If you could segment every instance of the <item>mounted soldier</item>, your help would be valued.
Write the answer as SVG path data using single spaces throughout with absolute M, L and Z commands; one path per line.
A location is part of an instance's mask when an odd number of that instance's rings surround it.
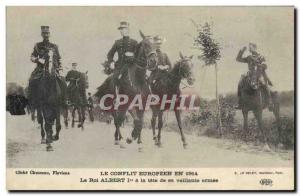
M 61 69 L 61 57 L 57 45 L 49 41 L 50 33 L 49 26 L 41 26 L 41 36 L 43 37 L 43 41 L 35 44 L 31 57 L 31 62 L 36 63 L 36 67 L 31 74 L 29 81 L 29 93 L 28 98 L 30 104 L 37 108 L 37 112 L 38 122 L 41 126 L 41 144 L 47 143 L 46 150 L 51 152 L 53 149 L 51 145 L 52 141 L 59 140 L 59 133 L 61 129 L 60 118 L 60 111 L 62 107 L 65 103 L 65 90 L 66 86 L 65 82 L 63 78 L 60 74 Z M 56 133 L 54 136 L 52 128 L 55 121 L 56 125 Z
M 151 54 L 153 55 L 157 55 L 155 56 L 156 62 L 156 64 L 152 64 L 152 67 L 148 67 L 150 68 L 147 70 L 151 71 L 150 77 L 149 77 L 148 81 L 150 85 L 156 83 L 158 79 L 165 77 L 169 70 L 170 71 L 172 69 L 172 65 L 167 54 L 161 50 L 161 46 L 166 40 L 160 36 L 158 35 L 153 38 L 153 45 L 155 49 L 155 52 Z
M 130 38 L 129 35 L 129 23 L 124 21 L 123 20 L 118 28 L 119 32 L 120 31 L 122 38 L 118 40 L 116 40 L 112 47 L 109 51 L 107 55 L 107 63 L 113 71 L 113 78 L 115 86 L 115 92 L 117 96 L 119 93 L 120 82 L 122 77 L 124 77 L 128 76 L 128 67 L 132 66 L 134 63 L 134 54 L 136 50 L 138 43 L 136 40 Z M 116 62 L 114 60 L 115 53 L 119 54 L 118 55 L 118 58 Z
M 271 94 L 271 86 L 274 86 L 273 85 L 266 73 L 267 66 L 265 63 L 265 58 L 257 52 L 257 48 L 256 44 L 252 43 L 249 43 L 249 49 L 250 55 L 246 57 L 243 57 L 244 52 L 246 51 L 246 47 L 245 47 L 241 50 L 239 52 L 236 59 L 238 62 L 247 63 L 248 65 L 248 70 L 247 75 L 242 74 L 238 87 L 238 99 L 239 97 L 238 105 L 235 109 L 241 109 L 241 98 L 240 100 L 241 94 L 241 89 L 243 85 L 243 82 L 247 76 L 252 76 L 252 74 L 258 74 L 259 81 L 261 85 L 263 85 L 266 89 L 268 96 L 268 100 L 269 110 L 272 110 L 273 106 Z
M 31 104 L 37 104 L 37 100 L 35 99 L 39 96 L 34 95 L 35 89 L 36 89 L 43 74 L 45 69 L 51 72 L 55 72 L 56 75 L 59 76 L 59 72 L 61 69 L 61 57 L 57 45 L 49 41 L 50 35 L 50 33 L 49 26 L 41 26 L 41 36 L 43 37 L 43 41 L 35 44 L 33 51 L 31 55 L 31 62 L 36 63 L 36 67 L 31 74 L 29 81 L 29 91 L 28 98 Z M 49 68 L 49 58 L 50 58 L 49 54 L 50 50 L 53 54 L 53 57 L 52 62 L 53 60 L 54 68 L 56 70 L 48 70 Z
M 72 63 L 72 70 L 69 71 L 66 76 L 66 82 L 69 82 L 67 89 L 69 102 L 73 106 L 72 113 L 72 127 L 74 127 L 75 119 L 74 121 L 75 115 L 75 111 L 77 110 L 79 118 L 79 122 L 78 127 L 81 127 L 83 130 L 83 125 L 85 118 L 85 109 L 88 104 L 86 96 L 86 90 L 88 87 L 88 81 L 87 72 L 84 73 L 77 71 L 77 63 Z
M 73 90 L 75 90 L 78 82 L 81 76 L 81 72 L 77 71 L 77 63 L 73 62 L 75 63 L 72 63 L 72 69 L 69 71 L 68 72 L 65 79 L 66 79 L 66 82 L 68 82 L 68 85 L 67 89 L 69 101 L 71 101 L 74 96 L 72 93 L 76 91 Z M 72 104 L 74 104 L 73 102 Z

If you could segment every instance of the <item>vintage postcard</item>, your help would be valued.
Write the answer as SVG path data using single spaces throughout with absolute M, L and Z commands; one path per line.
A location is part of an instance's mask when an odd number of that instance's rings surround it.
M 164 190 L 261 190 L 295 190 L 295 100 L 295 84 L 294 27 L 295 8 L 291 6 L 281 7 L 200 7 L 196 6 L 184 7 L 138 7 L 103 7 L 7 6 L 6 11 L 6 144 L 7 190 Z

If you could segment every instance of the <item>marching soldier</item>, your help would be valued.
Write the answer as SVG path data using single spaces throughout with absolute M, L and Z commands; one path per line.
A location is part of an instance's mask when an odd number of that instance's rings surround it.
M 113 77 L 115 85 L 116 90 L 116 94 L 118 95 L 120 83 L 120 79 L 124 76 L 128 75 L 128 67 L 134 64 L 134 56 L 138 42 L 135 40 L 130 38 L 129 35 L 129 23 L 124 21 L 120 23 L 119 30 L 121 34 L 122 38 L 118 40 L 117 39 L 108 53 L 107 55 L 108 63 L 113 70 Z M 118 58 L 116 62 L 114 60 L 114 56 L 116 52 L 118 54 Z
M 54 66 L 57 70 L 56 69 L 57 73 L 60 68 L 61 70 L 61 57 L 59 53 L 58 47 L 56 44 L 52 43 L 49 41 L 50 35 L 49 26 L 41 26 L 41 36 L 43 37 L 43 41 L 36 44 L 35 45 L 33 51 L 31 55 L 31 62 L 36 63 L 36 67 L 34 70 L 31 74 L 29 81 L 29 92 L 28 99 L 34 103 L 37 103 L 33 99 L 38 97 L 34 95 L 34 89 L 37 89 L 37 86 L 41 78 L 43 73 L 43 69 L 49 69 L 49 53 L 50 49 L 53 53 L 53 62 Z
M 248 74 L 252 74 L 255 70 L 257 68 L 260 72 L 261 75 L 259 79 L 260 83 L 265 86 L 268 94 L 269 108 L 271 111 L 272 109 L 271 88 L 270 86 L 274 86 L 273 85 L 266 73 L 267 66 L 265 63 L 265 58 L 258 53 L 256 44 L 252 43 L 249 43 L 249 49 L 250 55 L 246 57 L 243 57 L 244 52 L 246 51 L 246 47 L 245 47 L 241 50 L 239 52 L 236 59 L 238 62 L 247 63 L 248 65 Z M 240 97 L 241 95 L 242 82 L 246 75 L 242 75 L 238 87 L 238 99 L 239 97 L 238 105 L 235 109 L 241 109 Z
M 156 67 L 150 68 L 150 71 L 152 71 L 148 80 L 150 84 L 154 84 L 158 81 L 157 80 L 165 76 L 167 72 L 171 70 L 172 66 L 172 65 L 167 54 L 161 51 L 161 46 L 166 40 L 160 36 L 155 36 L 153 39 L 153 43 L 155 50 L 156 54 L 156 58 L 157 64 L 156 62 Z

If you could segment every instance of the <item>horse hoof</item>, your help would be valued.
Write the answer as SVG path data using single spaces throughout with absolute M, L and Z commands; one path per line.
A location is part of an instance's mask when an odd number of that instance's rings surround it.
M 153 140 L 156 140 L 158 138 L 155 136 L 153 136 Z
M 77 127 L 79 128 L 82 127 L 81 123 L 80 125 L 79 123 Z
M 46 144 L 46 139 L 41 139 L 41 144 Z
M 120 148 L 123 149 L 127 148 L 124 146 L 126 145 L 121 144 L 120 143 Z
M 127 137 L 126 142 L 127 144 L 131 144 L 132 143 L 132 139 L 128 138 Z
M 119 145 L 119 141 L 115 141 L 114 145 Z
M 138 152 L 143 152 L 143 147 L 138 147 Z
M 267 144 L 265 144 L 263 148 L 263 151 L 267 152 L 271 152 L 271 149 L 269 145 Z
M 187 143 L 183 143 L 183 148 L 185 149 L 189 148 L 187 146 L 188 144 Z
M 48 151 L 53 151 L 54 150 L 52 146 L 48 146 L 46 147 L 46 151 L 50 152 Z
M 157 142 L 159 143 L 156 143 L 157 147 L 161 148 L 162 147 L 162 143 L 161 142 Z
M 51 139 L 54 141 L 60 140 L 59 139 L 59 137 L 60 136 L 56 135 Z

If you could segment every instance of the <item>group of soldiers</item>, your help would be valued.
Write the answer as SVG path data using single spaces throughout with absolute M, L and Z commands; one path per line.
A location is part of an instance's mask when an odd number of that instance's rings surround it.
M 106 69 L 111 69 L 116 86 L 120 80 L 120 77 L 128 71 L 128 67 L 135 63 L 134 55 L 138 45 L 138 42 L 129 36 L 130 30 L 128 21 L 121 21 L 118 30 L 120 31 L 122 38 L 115 41 L 112 47 L 107 54 L 107 65 Z M 54 71 L 58 73 L 62 70 L 61 63 L 61 58 L 58 47 L 57 45 L 49 41 L 50 33 L 49 26 L 41 26 L 41 34 L 43 38 L 43 41 L 35 44 L 31 57 L 31 61 L 37 64 L 31 75 L 29 81 L 29 99 L 33 98 L 31 93 L 39 81 L 43 72 L 43 68 L 48 64 L 47 52 L 51 50 L 53 53 L 53 61 L 55 69 Z M 167 54 L 161 50 L 161 46 L 166 40 L 158 35 L 151 38 L 151 41 L 157 56 L 157 66 L 152 69 L 150 75 L 147 75 L 147 79 L 150 84 L 155 82 L 170 70 L 172 69 L 172 64 Z M 256 44 L 250 43 L 249 46 L 249 50 L 251 54 L 247 57 L 243 57 L 246 47 L 239 51 L 236 61 L 248 64 L 249 72 L 247 73 L 251 73 L 255 67 L 259 67 L 262 69 L 261 74 L 262 78 L 261 83 L 266 86 L 268 93 L 270 94 L 270 87 L 272 84 L 265 71 L 267 67 L 265 63 L 265 58 L 258 53 Z M 79 73 L 76 69 L 78 63 L 72 63 L 72 70 L 67 73 L 66 80 L 68 83 L 68 89 L 72 88 L 79 76 Z M 242 83 L 240 81 L 238 89 L 238 96 L 240 96 L 240 91 Z M 89 92 L 89 102 L 92 102 L 91 94 Z M 115 62 L 114 57 L 117 52 L 118 58 Z M 246 77 L 243 74 L 241 81 Z M 237 107 L 238 110 L 240 108 L 240 104 Z M 271 104 L 271 96 L 269 96 Z

